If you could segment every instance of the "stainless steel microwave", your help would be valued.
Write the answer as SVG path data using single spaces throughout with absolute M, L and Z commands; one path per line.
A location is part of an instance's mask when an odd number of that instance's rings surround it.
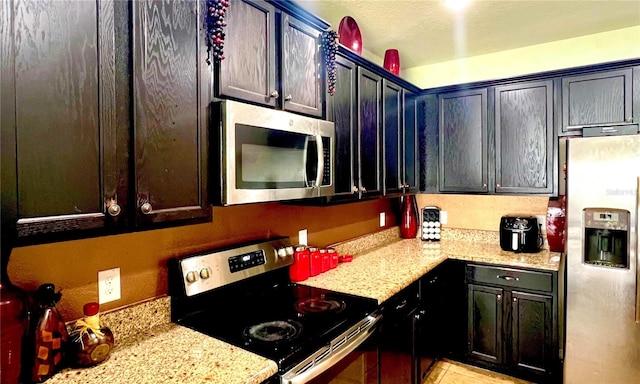
M 221 173 L 218 185 L 214 187 L 216 193 L 214 198 L 224 205 L 299 199 L 334 195 L 334 176 L 335 128 L 332 122 L 229 100 L 214 103 L 214 114 L 218 117 L 219 123 L 215 147 L 216 153 L 214 169 L 219 169 Z

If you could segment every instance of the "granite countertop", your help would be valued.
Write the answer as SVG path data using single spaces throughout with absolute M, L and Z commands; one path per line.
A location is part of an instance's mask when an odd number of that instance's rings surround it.
M 183 383 L 258 384 L 277 373 L 277 364 L 272 361 L 216 339 L 170 322 L 170 299 L 165 297 L 102 315 L 103 323 L 113 330 L 117 344 L 108 360 L 94 367 L 77 369 L 67 368 L 46 381 L 51 384 L 64 383 Z M 374 298 L 383 302 L 449 258 L 500 265 L 551 271 L 558 271 L 560 254 L 545 250 L 532 254 L 504 252 L 500 248 L 494 234 L 483 234 L 477 231 L 444 231 L 442 241 L 431 243 L 415 239 L 399 239 L 397 227 L 335 245 L 336 250 L 342 254 L 354 253 L 353 262 L 340 264 L 337 268 L 306 280 L 301 284 Z
M 560 254 L 544 249 L 536 253 L 516 253 L 502 251 L 498 243 L 451 238 L 436 242 L 424 242 L 419 239 L 408 239 L 392 241 L 383 246 L 355 255 L 352 262 L 340 264 L 338 268 L 310 278 L 300 284 L 374 298 L 381 303 L 424 275 L 449 258 L 497 265 L 549 271 L 557 271 L 560 263 Z M 338 251 L 342 254 L 348 253 L 348 247 Z

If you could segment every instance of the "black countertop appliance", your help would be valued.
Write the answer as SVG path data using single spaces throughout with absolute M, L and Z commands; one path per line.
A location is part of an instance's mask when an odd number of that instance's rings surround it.
M 501 217 L 500 226 L 500 245 L 502 250 L 506 251 L 532 253 L 539 252 L 543 244 L 543 239 L 541 231 L 541 224 L 535 216 L 527 215 L 506 215 Z

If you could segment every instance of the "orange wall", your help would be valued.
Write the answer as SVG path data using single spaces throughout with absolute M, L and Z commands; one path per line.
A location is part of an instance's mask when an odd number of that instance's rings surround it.
M 290 236 L 294 244 L 298 242 L 298 230 L 308 228 L 308 244 L 323 246 L 379 230 L 379 213 L 385 211 L 387 218 L 387 227 L 397 225 L 397 213 L 399 203 L 397 199 L 379 199 L 370 201 L 323 207 L 307 207 L 272 203 L 213 208 L 213 221 L 209 223 L 133 233 L 15 248 L 11 254 L 8 272 L 12 282 L 30 292 L 35 290 L 41 283 L 52 282 L 62 291 L 62 299 L 57 306 L 65 320 L 72 320 L 82 316 L 81 308 L 84 303 L 97 300 L 97 271 L 119 267 L 121 276 L 121 299 L 101 306 L 101 310 L 108 310 L 167 294 L 167 261 L 171 258 L 231 244 L 280 236 Z

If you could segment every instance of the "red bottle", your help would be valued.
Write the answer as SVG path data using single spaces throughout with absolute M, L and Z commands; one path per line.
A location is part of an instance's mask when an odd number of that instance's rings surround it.
M 417 207 L 416 200 L 414 195 L 406 195 L 402 197 L 402 207 L 400 217 L 400 237 L 405 239 L 416 238 L 417 232 L 417 222 L 418 224 L 417 215 Z
M 52 284 L 42 284 L 35 293 L 35 297 L 40 307 L 40 316 L 34 332 L 34 346 L 33 344 L 34 359 L 31 377 L 32 382 L 43 382 L 55 374 L 61 367 L 64 360 L 68 336 L 65 324 L 55 306 L 55 304 L 61 299 L 61 294 L 55 292 L 55 286 Z

